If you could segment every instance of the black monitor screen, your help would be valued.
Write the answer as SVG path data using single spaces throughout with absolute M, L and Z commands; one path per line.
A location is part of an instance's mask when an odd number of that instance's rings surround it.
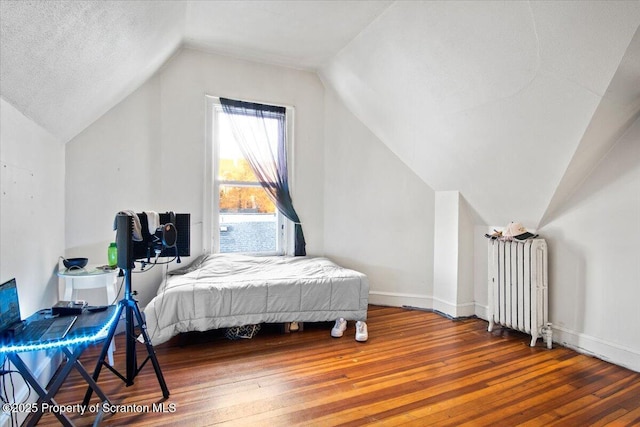
M 15 279 L 12 279 L 0 285 L 0 332 L 3 332 L 21 320 L 17 288 Z

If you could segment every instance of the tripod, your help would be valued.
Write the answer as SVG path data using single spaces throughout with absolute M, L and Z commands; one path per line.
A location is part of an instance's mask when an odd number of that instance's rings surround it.
M 118 323 L 117 321 L 113 322 L 109 330 L 108 335 L 95 368 L 93 376 L 93 380 L 97 382 L 102 366 L 105 366 L 121 379 L 129 386 L 134 384 L 134 379 L 149 360 L 151 360 L 153 366 L 160 386 L 165 399 L 169 397 L 169 392 L 159 365 L 154 349 L 147 331 L 146 323 L 142 317 L 137 301 L 132 297 L 131 286 L 131 268 L 124 269 L 125 293 L 123 299 L 118 302 L 117 313 L 116 319 L 120 319 L 123 309 L 125 313 L 126 355 L 126 376 L 117 371 L 114 367 L 105 362 L 105 358 L 108 352 L 109 345 L 114 336 Z M 141 333 L 147 352 L 147 357 L 139 367 L 137 363 L 136 346 L 136 342 L 134 316 L 140 327 Z M 89 387 L 85 395 L 83 402 L 84 406 L 88 405 L 92 394 L 93 389 Z

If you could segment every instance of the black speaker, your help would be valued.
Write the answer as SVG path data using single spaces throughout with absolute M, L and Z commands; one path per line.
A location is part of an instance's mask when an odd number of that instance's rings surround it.
M 122 269 L 128 270 L 132 268 L 133 261 L 132 254 L 133 244 L 132 240 L 133 230 L 133 219 L 131 216 L 124 214 L 118 214 L 116 220 L 117 231 L 116 235 L 117 255 L 117 266 Z

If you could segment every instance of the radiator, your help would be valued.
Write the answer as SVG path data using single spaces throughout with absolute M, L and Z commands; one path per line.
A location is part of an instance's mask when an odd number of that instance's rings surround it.
M 535 346 L 538 338 L 543 338 L 546 342 L 548 348 L 552 348 L 552 332 L 551 325 L 548 321 L 548 288 L 547 247 L 545 239 L 532 239 L 524 241 L 508 241 L 489 239 L 488 272 L 488 317 L 489 322 L 488 331 L 491 332 L 496 325 L 520 331 L 531 335 L 531 347 Z

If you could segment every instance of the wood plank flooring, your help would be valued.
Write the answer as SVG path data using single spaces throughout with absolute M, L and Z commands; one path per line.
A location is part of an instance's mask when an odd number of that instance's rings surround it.
M 136 413 L 133 409 L 105 417 L 101 425 L 170 426 L 354 426 L 369 425 L 392 426 L 640 426 L 640 374 L 556 345 L 549 351 L 539 339 L 538 347 L 530 348 L 527 335 L 505 330 L 487 332 L 487 323 L 477 319 L 453 321 L 434 313 L 397 308 L 369 306 L 369 342 L 359 343 L 354 340 L 354 325 L 351 321 L 343 338 L 330 338 L 331 323 L 305 324 L 304 331 L 284 335 L 275 325 L 264 325 L 258 336 L 250 340 L 228 341 L 220 331 L 186 334 L 155 347 L 171 396 L 164 402 L 151 363 L 144 367 L 132 386 L 128 387 L 104 368 L 99 383 L 114 404 L 153 409 L 152 404 L 164 403 L 165 412 Z M 86 387 L 79 375 L 74 372 L 57 397 L 58 403 L 71 404 L 82 401 Z M 116 367 L 124 372 L 124 343 L 120 335 L 117 340 Z M 79 425 L 91 425 L 94 414 L 71 413 L 72 420 Z M 87 368 L 93 368 L 97 350 L 89 349 L 81 359 Z M 53 415 L 46 414 L 38 425 L 59 425 Z M 91 403 L 99 404 L 95 395 Z

